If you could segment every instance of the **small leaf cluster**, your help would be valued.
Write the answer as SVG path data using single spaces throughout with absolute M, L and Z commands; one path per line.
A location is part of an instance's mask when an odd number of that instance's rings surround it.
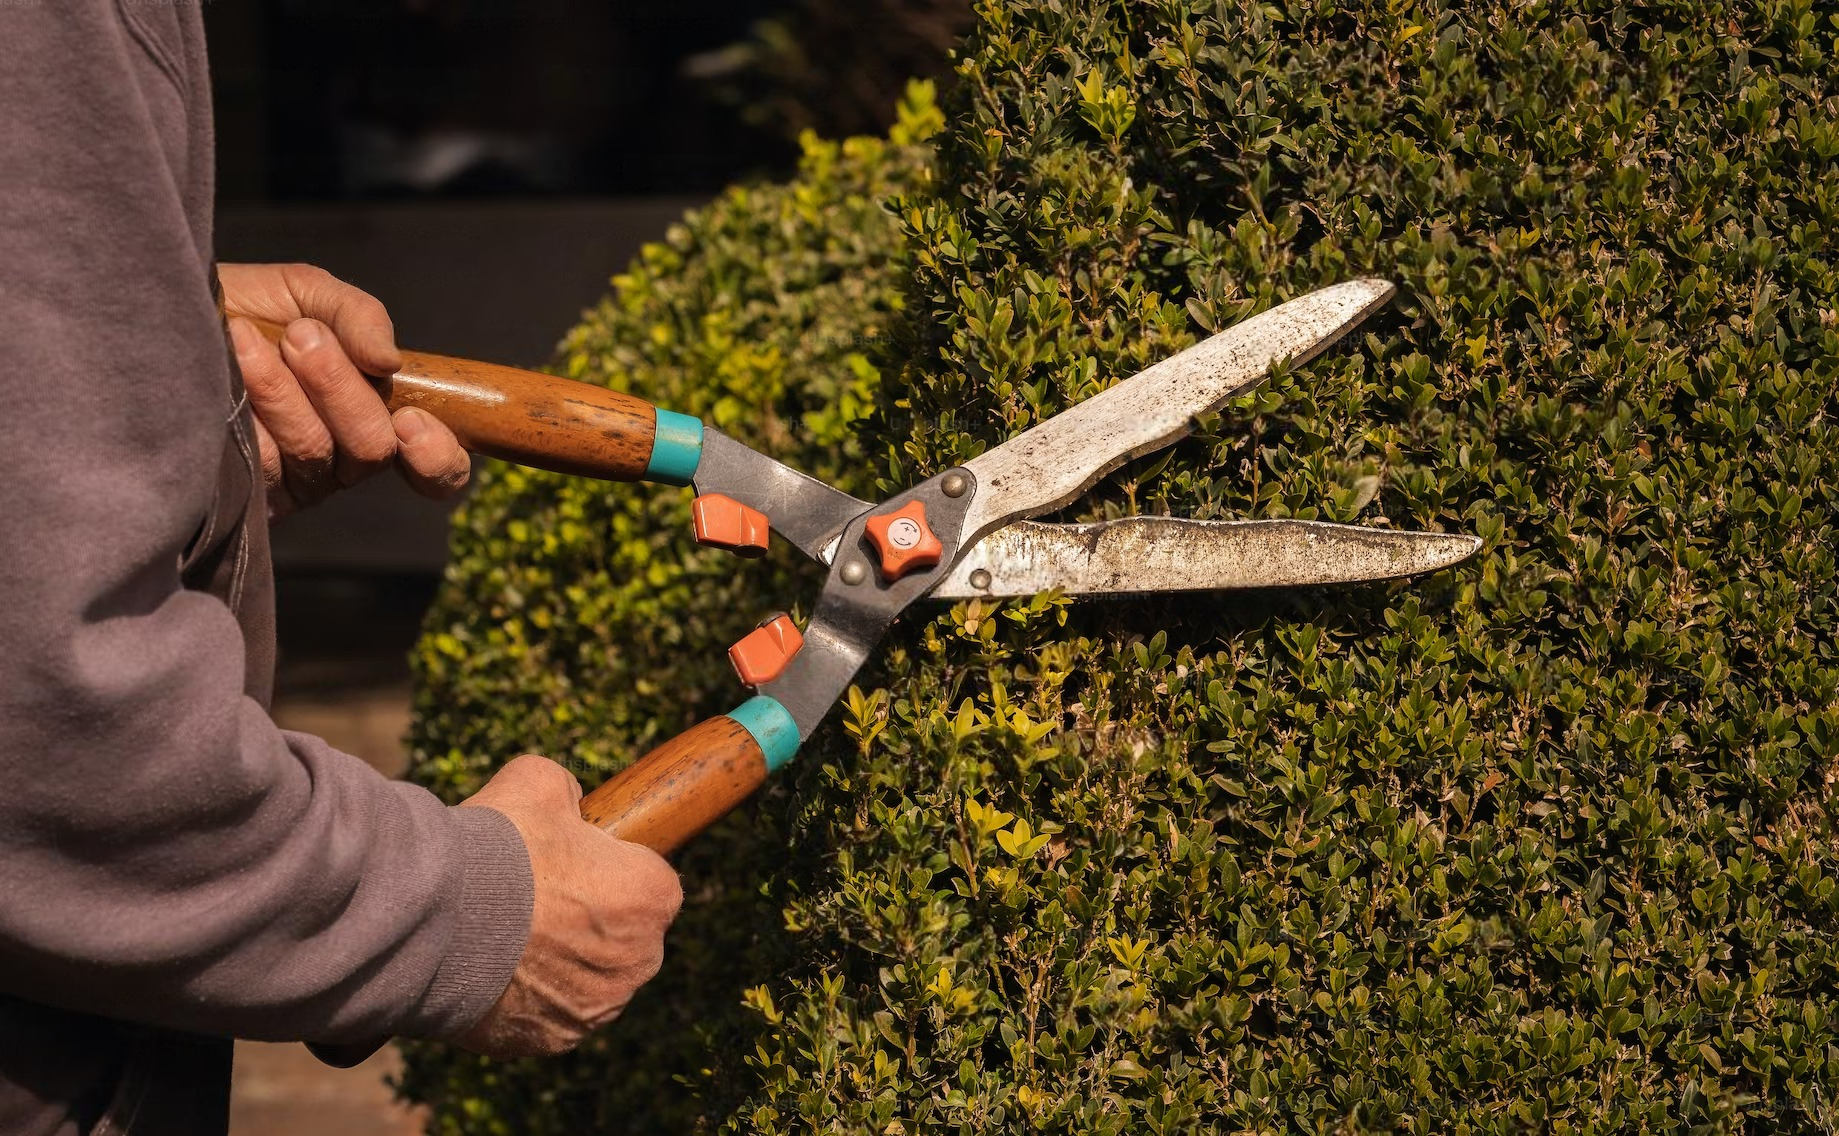
M 1484 552 L 1460 570 L 1393 584 L 1109 603 L 1042 597 L 911 611 L 837 712 L 749 819 L 715 834 L 684 866 L 698 909 L 722 912 L 710 951 L 687 929 L 645 1026 L 611 1031 L 578 1061 L 515 1072 L 427 1059 L 450 1086 L 438 1123 L 472 1131 L 474 1113 L 534 1131 L 643 1131 L 653 1116 L 616 1086 L 675 1075 L 690 1099 L 667 1122 L 751 1132 L 1828 1131 L 1839 1122 L 1839 851 L 1831 800 L 1839 742 L 1839 477 L 1839 14 L 1809 1 L 981 0 L 928 156 L 883 179 L 887 226 L 850 302 L 880 304 L 857 411 L 831 429 L 808 381 L 752 375 L 747 335 L 690 363 L 644 331 L 663 305 L 607 314 L 573 341 L 591 376 L 668 374 L 679 402 L 765 382 L 791 456 L 865 494 L 887 493 L 964 460 L 1218 329 L 1322 284 L 1365 274 L 1396 280 L 1400 299 L 1340 345 L 1209 417 L 1182 443 L 1124 466 L 1059 518 L 1284 516 L 1479 534 Z M 424 651 L 423 774 L 456 791 L 534 738 L 566 740 L 605 767 L 686 721 L 639 684 L 671 683 L 706 710 L 715 603 L 757 607 L 719 568 L 649 536 L 646 494 L 498 476 L 459 530 L 456 573 Z M 507 591 L 550 598 L 592 565 L 592 589 L 617 594 L 596 620 L 566 615 L 557 690 L 495 648 Z M 839 214 L 796 232 L 762 224 L 751 272 L 863 238 Z M 531 588 L 568 503 L 629 522 Z M 694 322 L 798 317 L 806 295 L 675 301 Z M 747 258 L 685 255 L 647 286 L 665 290 Z M 729 1008 L 691 1042 L 657 1028 L 678 1005 Z M 555 713 L 594 717 L 576 734 Z

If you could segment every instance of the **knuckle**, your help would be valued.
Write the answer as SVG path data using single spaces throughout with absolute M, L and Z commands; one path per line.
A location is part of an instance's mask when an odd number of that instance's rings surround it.
M 684 892 L 680 876 L 663 858 L 645 849 L 642 864 L 633 881 L 651 914 L 659 918 L 659 938 L 680 911 L 684 900 Z
M 373 320 L 386 325 L 391 323 L 386 306 L 377 297 L 354 285 L 344 284 L 350 293 L 349 300 L 354 315 L 366 320 Z
M 540 767 L 551 764 L 546 757 L 533 753 L 523 753 L 506 762 L 501 771 L 505 773 L 514 773 L 520 776 L 535 776 Z
M 559 764 L 544 756 L 535 754 L 524 754 L 507 763 L 506 770 L 516 768 L 518 777 L 526 779 L 535 785 L 546 790 L 568 792 L 577 783 L 573 775 Z
M 295 496 L 317 500 L 329 487 L 326 483 L 334 480 L 333 473 L 336 451 L 329 439 L 295 440 L 280 446 L 279 460 L 288 480 L 295 488 Z
M 282 364 L 278 348 L 265 339 L 255 339 L 238 346 L 237 362 L 247 389 L 256 397 L 269 396 L 285 390 L 294 382 L 291 372 Z
M 335 282 L 336 278 L 327 270 L 319 266 L 302 262 L 292 262 L 281 267 L 283 276 L 291 286 L 310 287 L 322 286 L 330 282 Z
M 332 467 L 337 455 L 335 444 L 328 437 L 295 444 L 288 456 L 294 464 L 315 477 L 322 476 Z
M 384 463 L 393 459 L 399 446 L 393 431 L 388 428 L 387 417 L 379 416 L 369 416 L 362 426 L 352 431 L 348 447 L 353 457 L 363 461 Z
M 386 437 L 373 430 L 358 431 L 347 438 L 339 448 L 341 463 L 341 479 L 349 483 L 360 480 L 386 466 L 393 459 L 395 451 L 393 436 Z
M 634 969 L 637 980 L 634 987 L 641 986 L 655 978 L 662 970 L 665 956 L 661 946 L 658 950 L 648 953 Z
M 571 789 L 579 784 L 573 774 L 561 765 L 550 759 L 542 758 L 542 764 L 543 776 L 556 787 L 566 790 Z
M 264 404 L 272 404 L 277 397 L 287 394 L 291 388 L 297 390 L 297 384 L 286 369 L 259 358 L 241 360 L 245 387 L 252 399 Z
M 329 410 L 352 417 L 362 416 L 364 434 L 389 435 L 389 444 L 394 445 L 394 431 L 382 399 L 346 355 L 342 347 L 328 332 L 316 348 L 301 358 L 299 373 L 302 381 Z
M 593 1015 L 591 1020 L 585 1023 L 581 1033 L 570 1042 L 571 1049 L 577 1046 L 593 1033 L 608 1026 L 622 1017 L 630 1001 L 629 994 Z

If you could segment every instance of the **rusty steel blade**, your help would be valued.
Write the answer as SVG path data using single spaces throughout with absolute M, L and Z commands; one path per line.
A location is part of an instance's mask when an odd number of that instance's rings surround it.
M 1158 516 L 1141 516 L 1094 524 L 1061 525 L 1022 521 L 998 529 L 966 552 L 929 595 L 941 599 L 1023 596 L 1054 588 L 1073 596 L 1324 585 L 1398 578 L 1451 567 L 1473 556 L 1482 545 L 1478 538 L 1463 534 L 1390 530 L 1291 519 L 1207 521 Z
M 1286 361 L 1300 366 L 1391 299 L 1395 287 L 1383 280 L 1361 279 L 1317 290 L 1250 318 L 1083 401 L 964 464 L 976 479 L 977 491 L 961 533 L 962 548 L 1006 521 L 1037 515 L 1070 502 L 1123 462 L 1167 445 L 1188 433 L 1196 416 L 1210 412 L 1267 377 L 1273 365 Z

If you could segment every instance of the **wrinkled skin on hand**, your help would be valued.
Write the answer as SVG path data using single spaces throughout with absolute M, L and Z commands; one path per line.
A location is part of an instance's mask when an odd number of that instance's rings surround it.
M 379 300 L 317 267 L 296 264 L 225 264 L 218 267 L 232 342 L 254 413 L 271 517 L 280 517 L 312 504 L 393 464 L 414 491 L 437 500 L 451 496 L 466 484 L 471 461 L 450 430 L 426 411 L 407 407 L 392 414 L 366 376 L 388 376 L 402 365 L 390 317 Z M 264 337 L 250 319 L 264 320 L 286 328 L 278 346 Z
M 581 785 L 566 769 L 542 757 L 524 754 L 510 762 L 460 807 L 492 807 L 505 814 L 521 832 L 529 855 L 535 886 L 532 923 L 526 947 L 510 983 L 493 1007 L 459 1042 L 469 1050 L 500 1059 L 554 1055 L 569 1051 L 590 1033 L 619 1017 L 639 987 L 658 973 L 663 961 L 663 936 L 683 903 L 677 873 L 655 852 L 615 838 L 580 818 Z

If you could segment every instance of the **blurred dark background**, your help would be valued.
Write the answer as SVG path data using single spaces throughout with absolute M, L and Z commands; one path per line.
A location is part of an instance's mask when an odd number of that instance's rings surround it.
M 266 0 L 208 6 L 222 151 L 220 192 L 227 200 L 312 201 L 444 197 L 618 196 L 710 192 L 740 178 L 788 172 L 798 131 L 809 128 L 832 137 L 881 130 L 907 77 L 936 74 L 969 15 L 969 0 L 691 0 L 646 4 L 569 0 Z

